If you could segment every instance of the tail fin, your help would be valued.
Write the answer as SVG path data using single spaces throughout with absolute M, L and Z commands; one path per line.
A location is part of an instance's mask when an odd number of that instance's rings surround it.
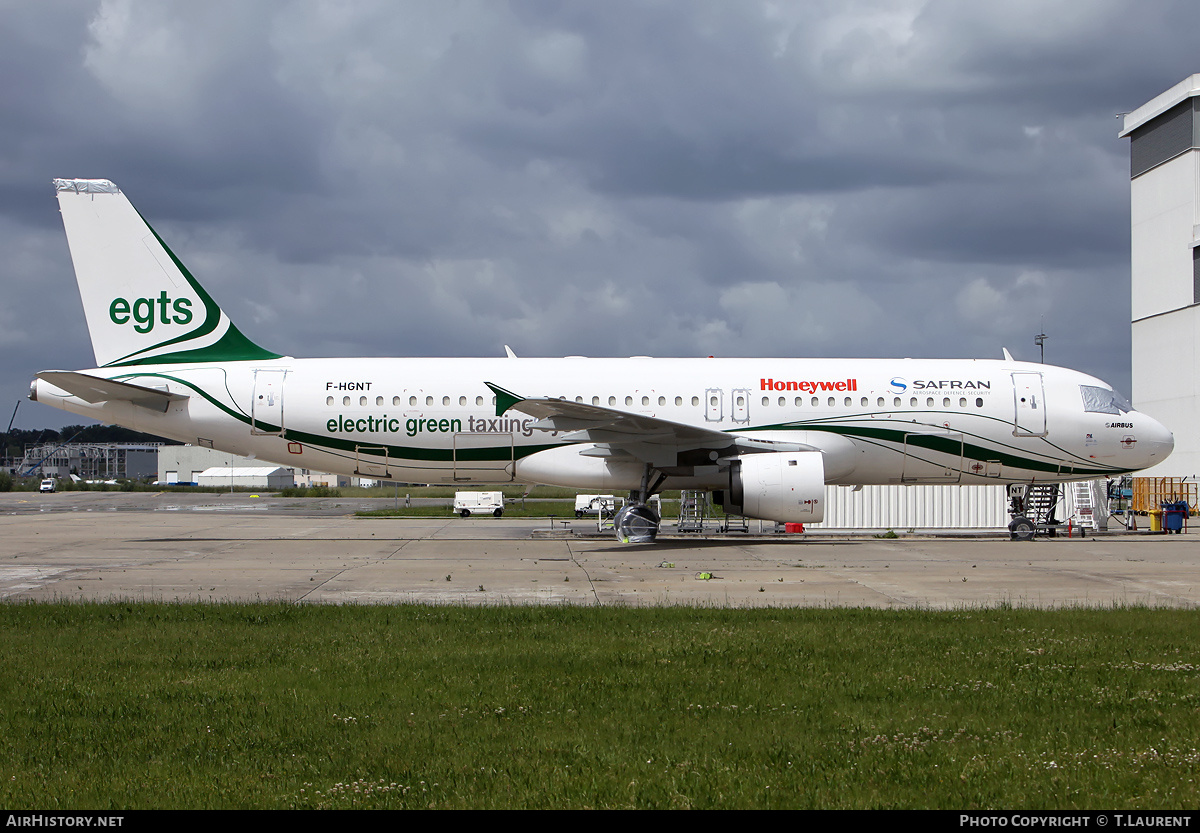
M 55 186 L 98 367 L 146 364 L 275 359 L 281 357 L 250 342 L 236 327 L 141 216 L 115 184 L 107 180 L 54 179 Z

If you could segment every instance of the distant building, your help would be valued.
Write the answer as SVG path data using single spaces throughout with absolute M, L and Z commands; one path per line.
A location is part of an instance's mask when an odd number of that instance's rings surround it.
M 263 461 L 195 445 L 181 445 L 177 446 L 165 446 L 160 450 L 157 469 L 157 479 L 163 483 L 184 483 L 197 482 L 198 475 L 205 470 L 215 466 L 236 467 L 260 467 L 264 465 Z
M 73 474 L 82 480 L 112 480 L 153 478 L 157 470 L 158 458 L 162 443 L 51 443 L 26 446 L 23 459 L 16 470 L 22 474 L 29 472 L 45 477 L 67 478 Z
M 343 475 L 319 472 L 313 472 L 307 469 L 297 469 L 295 476 L 296 486 L 325 486 L 333 488 L 352 486 L 352 478 Z
M 163 483 L 198 483 L 199 474 L 212 467 L 259 468 L 266 466 L 275 468 L 278 464 L 193 445 L 162 446 L 158 458 L 158 480 Z M 315 472 L 308 469 L 285 467 L 294 473 L 294 482 L 287 484 L 300 486 L 323 485 L 334 487 L 352 486 L 352 479 L 346 476 Z M 255 483 L 255 488 L 266 488 Z
M 1193 75 L 1126 115 L 1120 137 L 1130 137 L 1131 183 L 1132 401 L 1136 408 L 1160 421 L 1174 433 L 1175 450 L 1168 459 L 1145 473 L 1157 477 L 1188 477 L 1200 474 L 1200 258 L 1200 74 Z
M 213 467 L 200 472 L 196 477 L 196 481 L 199 486 L 219 486 L 257 488 L 274 491 L 293 487 L 295 483 L 292 469 L 279 466 L 240 466 L 238 467 Z

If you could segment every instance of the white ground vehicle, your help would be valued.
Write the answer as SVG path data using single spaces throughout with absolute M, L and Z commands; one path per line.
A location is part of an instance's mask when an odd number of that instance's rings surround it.
M 465 518 L 473 514 L 491 514 L 495 517 L 502 517 L 504 501 L 503 493 L 498 491 L 492 492 L 456 492 L 454 500 L 454 510 Z
M 40 486 L 40 491 L 46 493 L 52 493 L 56 491 L 56 481 L 52 478 L 42 479 Z
M 581 518 L 586 514 L 606 514 L 611 515 L 616 510 L 617 500 L 614 495 L 581 494 L 576 496 L 575 511 L 576 518 Z

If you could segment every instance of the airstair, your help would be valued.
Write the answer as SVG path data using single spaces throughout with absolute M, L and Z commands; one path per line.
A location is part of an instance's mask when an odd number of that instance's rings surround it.
M 1082 528 L 1098 531 L 1107 531 L 1108 507 L 1106 482 L 1101 480 L 1071 483 L 1075 522 Z
M 704 533 L 705 522 L 710 516 L 710 508 L 709 493 L 705 491 L 699 491 L 683 490 L 681 494 L 679 513 L 677 524 L 679 533 Z

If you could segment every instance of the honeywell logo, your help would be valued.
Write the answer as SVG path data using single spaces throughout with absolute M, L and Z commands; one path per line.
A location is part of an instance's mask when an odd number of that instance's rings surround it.
M 760 382 L 760 389 L 764 391 L 799 391 L 809 393 L 814 393 L 820 391 L 833 391 L 852 392 L 857 390 L 857 380 L 853 378 L 837 381 L 787 381 L 762 378 Z

